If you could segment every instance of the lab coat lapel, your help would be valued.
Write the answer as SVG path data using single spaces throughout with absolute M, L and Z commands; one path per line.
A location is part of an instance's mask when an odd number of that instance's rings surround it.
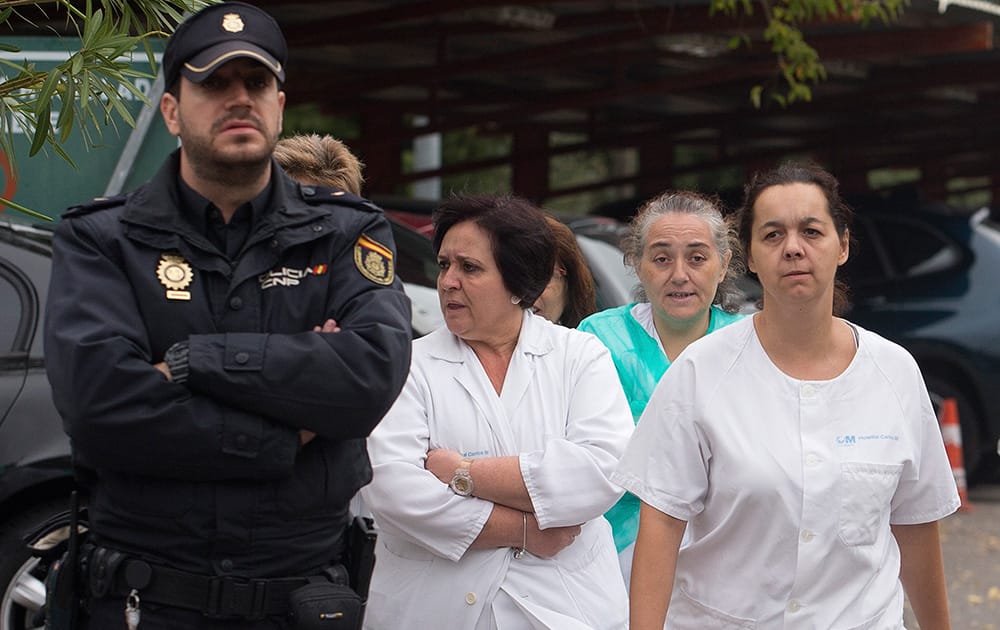
M 461 364 L 454 375 L 456 381 L 472 399 L 488 424 L 504 454 L 513 455 L 519 452 L 511 427 L 511 418 L 515 416 L 527 391 L 535 376 L 535 362 L 532 355 L 547 353 L 551 348 L 551 342 L 544 333 L 541 327 L 548 323 L 526 311 L 523 315 L 519 339 L 498 397 L 478 358 L 469 346 L 450 333 L 452 344 L 444 344 L 439 358 Z
M 504 455 L 516 454 L 518 451 L 511 431 L 509 419 L 505 410 L 477 356 L 468 346 L 462 343 L 463 366 L 455 375 L 456 381 L 469 395 L 490 427 Z
M 540 316 L 536 316 L 526 310 L 523 316 L 521 331 L 517 346 L 512 357 L 501 393 L 500 400 L 509 418 L 516 417 L 517 411 L 529 387 L 535 378 L 535 372 L 537 363 L 534 359 L 535 355 L 545 354 L 552 349 L 551 340 L 543 333 L 546 323 Z
M 450 378 L 470 397 L 489 426 L 502 453 L 497 455 L 518 454 L 506 411 L 489 380 L 478 358 L 470 347 L 449 331 L 443 327 L 427 336 L 428 340 L 433 340 L 435 348 L 432 353 L 435 357 L 450 364 L 451 368 Z

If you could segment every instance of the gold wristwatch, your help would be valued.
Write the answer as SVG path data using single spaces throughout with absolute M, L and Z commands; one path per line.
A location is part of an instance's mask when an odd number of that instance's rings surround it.
M 454 493 L 460 496 L 471 496 L 473 492 L 474 486 L 471 474 L 471 468 L 472 460 L 468 459 L 463 459 L 456 470 L 449 486 Z

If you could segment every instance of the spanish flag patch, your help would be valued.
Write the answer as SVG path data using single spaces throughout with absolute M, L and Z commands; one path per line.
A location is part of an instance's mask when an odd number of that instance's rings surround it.
M 357 268 L 362 275 L 373 282 L 380 285 L 390 285 L 394 279 L 394 269 L 393 254 L 390 249 L 362 233 L 354 247 L 354 260 Z

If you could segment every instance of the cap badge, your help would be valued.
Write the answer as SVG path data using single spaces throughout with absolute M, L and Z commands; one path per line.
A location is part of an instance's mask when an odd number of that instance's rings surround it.
M 158 278 L 163 286 L 167 288 L 166 295 L 167 299 L 188 301 L 192 299 L 189 291 L 185 290 L 191 283 L 193 279 L 193 272 L 191 267 L 180 255 L 174 254 L 162 253 L 156 272 Z
M 222 23 L 222 28 L 226 31 L 232 33 L 238 33 L 243 31 L 245 27 L 240 15 L 236 13 L 228 13 L 223 16 Z

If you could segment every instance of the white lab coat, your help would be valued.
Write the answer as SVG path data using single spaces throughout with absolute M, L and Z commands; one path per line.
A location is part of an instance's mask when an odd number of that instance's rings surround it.
M 499 397 L 473 351 L 444 327 L 414 342 L 410 375 L 399 398 L 368 441 L 375 479 L 361 492 L 380 529 L 377 559 L 366 616 L 366 628 L 401 630 L 411 628 L 500 629 L 606 629 L 627 627 L 627 598 L 610 529 L 602 515 L 622 493 L 609 479 L 634 427 L 610 354 L 594 336 L 556 325 L 526 311 L 518 341 Z M 584 524 L 576 541 L 549 560 L 532 555 L 513 560 L 511 548 L 470 549 L 494 508 L 490 501 L 458 496 L 424 467 L 427 451 L 438 447 L 456 450 L 469 458 L 519 455 L 522 475 L 536 511 L 540 528 Z

